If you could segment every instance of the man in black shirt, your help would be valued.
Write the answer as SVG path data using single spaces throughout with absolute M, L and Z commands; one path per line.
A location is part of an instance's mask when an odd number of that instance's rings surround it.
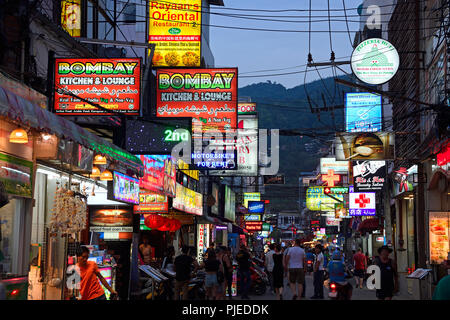
M 182 288 L 183 300 L 188 300 L 188 285 L 190 281 L 191 277 L 192 267 L 193 263 L 195 267 L 193 271 L 197 270 L 198 266 L 196 262 L 192 257 L 188 255 L 189 250 L 189 246 L 182 246 L 182 254 L 176 257 L 174 263 L 175 270 L 176 274 L 175 296 L 175 300 L 179 300 L 180 296 L 180 292 Z
M 238 264 L 238 271 L 240 279 L 240 283 L 241 299 L 249 299 L 248 295 L 251 285 L 250 261 L 250 255 L 245 245 L 241 244 L 241 248 L 236 257 Z

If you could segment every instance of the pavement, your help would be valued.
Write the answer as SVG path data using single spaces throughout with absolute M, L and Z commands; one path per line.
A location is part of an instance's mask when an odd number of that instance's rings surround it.
M 349 280 L 353 288 L 352 300 L 377 300 L 375 290 L 370 290 L 366 287 L 364 282 L 362 289 L 356 288 L 356 282 L 354 278 Z M 305 276 L 306 286 L 306 293 L 305 298 L 302 298 L 302 300 L 311 300 L 310 297 L 314 295 L 313 277 L 312 273 Z M 251 300 L 276 300 L 276 295 L 270 292 L 270 288 L 268 288 L 265 294 L 261 296 L 249 295 Z M 285 278 L 285 285 L 283 291 L 283 300 L 291 300 L 293 295 L 290 289 L 287 278 Z M 393 297 L 393 300 L 411 300 L 410 296 L 403 294 L 398 294 Z M 328 290 L 324 285 L 324 300 L 330 300 L 328 297 Z M 234 300 L 241 300 L 240 296 L 236 296 L 238 297 L 233 297 Z

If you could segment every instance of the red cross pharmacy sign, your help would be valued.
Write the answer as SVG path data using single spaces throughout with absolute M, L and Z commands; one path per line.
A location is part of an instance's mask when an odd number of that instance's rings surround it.
M 374 192 L 370 193 L 349 193 L 349 216 L 371 216 L 375 215 L 376 211 L 376 204 L 375 193 Z

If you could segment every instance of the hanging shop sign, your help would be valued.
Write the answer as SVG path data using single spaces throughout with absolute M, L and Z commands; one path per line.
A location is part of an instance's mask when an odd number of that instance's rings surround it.
M 173 208 L 189 213 L 197 215 L 203 215 L 203 195 L 192 190 L 186 188 L 180 184 L 176 182 L 176 196 L 173 200 Z
M 108 199 L 128 203 L 135 204 L 139 204 L 139 180 L 118 172 L 113 171 L 113 181 L 108 182 Z
M 61 3 L 61 25 L 63 29 L 67 32 L 73 37 L 81 37 L 81 20 L 82 16 L 81 9 L 81 0 L 62 0 Z
M 229 220 L 234 222 L 236 218 L 235 216 L 236 200 L 236 194 L 230 187 L 226 186 L 225 187 L 225 196 L 224 213 L 224 217 Z
M 33 162 L 22 159 L 6 154 L 0 153 L 0 180 L 3 184 L 7 193 L 13 195 L 24 197 L 31 198 L 32 194 L 32 184 Z
M 414 165 L 409 168 L 401 167 L 396 170 L 394 170 L 394 180 L 393 182 L 394 196 L 396 196 L 404 192 L 412 191 L 417 184 L 418 183 L 414 183 L 414 174 L 417 174 L 417 165 Z
M 238 115 L 255 115 L 257 114 L 256 103 L 250 103 L 252 102 L 246 103 L 240 103 L 242 102 L 238 103 Z
M 441 151 L 436 154 L 437 165 L 440 166 L 444 166 L 448 163 L 450 162 L 450 143 L 446 143 L 448 144 L 442 148 Z
M 327 217 L 326 220 L 326 226 L 339 226 L 341 219 Z
M 285 184 L 285 176 L 283 175 L 277 175 L 275 176 L 263 176 L 265 186 L 266 185 L 271 185 L 276 184 L 274 185 L 281 184 Z
M 166 195 L 172 197 L 176 195 L 176 190 L 175 186 L 176 180 L 176 165 L 172 157 L 168 155 L 137 155 L 144 165 L 144 176 L 139 181 L 139 185 L 141 189 Z
M 198 181 L 199 179 L 199 170 L 190 170 L 189 168 L 189 164 L 180 159 L 177 160 L 177 165 L 178 169 L 188 176 Z
M 349 188 L 347 187 L 324 187 L 324 194 L 345 194 L 349 193 Z
M 306 205 L 309 210 L 314 211 L 334 211 L 335 209 L 334 204 L 344 200 L 343 194 L 336 194 L 332 196 L 340 201 L 338 201 L 328 196 L 324 192 L 324 187 L 308 187 L 306 194 Z
M 260 201 L 261 194 L 258 192 L 246 192 L 248 193 L 244 193 L 244 200 L 243 204 L 245 208 L 248 208 L 248 201 Z
M 122 208 L 118 209 L 114 208 L 97 207 L 89 206 L 90 218 L 89 222 L 90 226 L 90 232 L 98 232 L 117 233 L 117 237 L 119 237 L 118 233 L 125 232 L 133 232 L 133 214 L 131 210 L 127 208 Z
M 132 153 L 141 154 L 171 154 L 173 147 L 181 142 L 190 141 L 192 122 L 190 119 L 160 119 L 151 122 L 149 121 L 131 120 L 127 119 L 126 124 L 126 149 Z
M 323 181 L 330 187 L 334 187 L 335 185 L 336 184 L 340 182 L 340 175 L 335 174 L 333 169 L 328 169 L 328 170 L 327 174 L 322 174 L 322 181 Z
M 230 171 L 221 170 L 219 171 L 210 171 L 208 174 L 218 176 L 258 176 L 258 119 L 253 116 L 239 116 L 238 121 L 238 129 L 235 130 L 233 140 L 218 141 L 212 142 L 211 140 L 210 145 L 216 145 L 214 144 L 225 146 L 227 150 L 236 150 L 236 157 L 237 169 Z M 231 134 L 227 131 L 227 133 L 231 138 Z
M 388 81 L 395 75 L 399 67 L 400 60 L 399 55 L 395 47 L 391 43 L 386 40 L 378 38 L 371 38 L 360 43 L 354 50 L 351 57 L 351 67 L 353 72 L 358 79 L 368 84 L 375 85 L 386 83 Z
M 245 229 L 250 232 L 257 231 L 262 231 L 262 228 L 263 222 L 259 222 L 249 221 L 250 222 L 245 222 Z
M 335 141 L 336 147 L 336 160 L 390 160 L 394 159 L 394 134 L 385 132 L 375 132 L 371 133 L 337 133 Z
M 260 214 L 247 214 L 245 215 L 244 216 L 244 221 L 261 221 L 261 217 L 262 218 Z
M 356 192 L 365 191 L 369 191 L 382 190 L 384 186 L 386 179 L 386 161 L 352 161 L 353 171 L 353 176 L 354 188 Z
M 450 222 L 450 212 L 429 212 L 429 245 L 431 264 L 441 264 L 443 261 L 448 260 L 448 255 L 450 251 L 449 245 L 450 227 L 449 220 Z
M 156 1 L 149 1 L 149 43 L 155 44 L 155 50 L 152 62 L 154 67 L 200 67 L 201 59 L 201 29 L 202 21 L 201 0 L 172 0 L 165 2 Z
M 265 205 L 264 201 L 248 201 L 248 212 L 251 213 L 256 213 L 263 214 L 265 210 Z
M 168 198 L 167 196 L 154 193 L 139 193 L 139 205 L 134 205 L 134 213 L 164 213 L 168 212 Z
M 219 189 L 219 185 L 216 183 L 212 183 L 211 188 L 212 192 L 212 196 L 214 199 L 215 200 L 213 205 L 211 207 L 211 213 L 217 215 L 219 214 L 219 198 L 220 194 Z
M 323 174 L 327 174 L 330 169 L 334 170 L 334 173 L 341 174 L 347 174 L 349 169 L 349 162 L 347 161 L 338 161 L 334 158 L 320 158 L 320 173 Z
M 262 226 L 263 233 L 264 232 L 269 232 L 270 230 L 271 225 L 267 223 L 263 223 Z M 264 236 L 266 237 L 269 235 Z
M 370 93 L 346 93 L 345 101 L 346 123 L 346 132 L 376 132 L 382 130 L 382 96 Z
M 376 207 L 375 192 L 370 192 L 363 193 L 355 192 L 353 193 L 349 193 L 349 216 L 374 216 L 376 213 Z
M 104 108 L 109 109 L 117 113 L 122 113 L 128 115 L 140 115 L 140 96 L 141 58 L 93 59 L 79 59 L 57 58 L 55 61 L 55 79 L 54 112 L 60 115 L 82 115 L 86 116 L 99 115 L 113 115 L 114 113 L 105 111 L 79 99 L 80 98 L 99 105 Z M 73 96 L 64 93 L 69 91 Z
M 203 131 L 218 130 L 222 132 L 233 129 L 237 127 L 237 68 L 225 68 L 221 69 L 157 69 L 157 104 L 156 117 L 186 117 L 191 118 L 201 124 Z

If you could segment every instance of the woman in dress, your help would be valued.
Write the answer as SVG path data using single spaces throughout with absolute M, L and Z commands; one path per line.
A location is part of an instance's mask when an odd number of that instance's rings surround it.
M 277 297 L 278 300 L 282 300 L 283 287 L 284 279 L 284 271 L 283 256 L 282 249 L 280 244 L 275 245 L 275 252 L 273 256 L 274 265 L 272 273 L 273 279 L 273 283 Z

